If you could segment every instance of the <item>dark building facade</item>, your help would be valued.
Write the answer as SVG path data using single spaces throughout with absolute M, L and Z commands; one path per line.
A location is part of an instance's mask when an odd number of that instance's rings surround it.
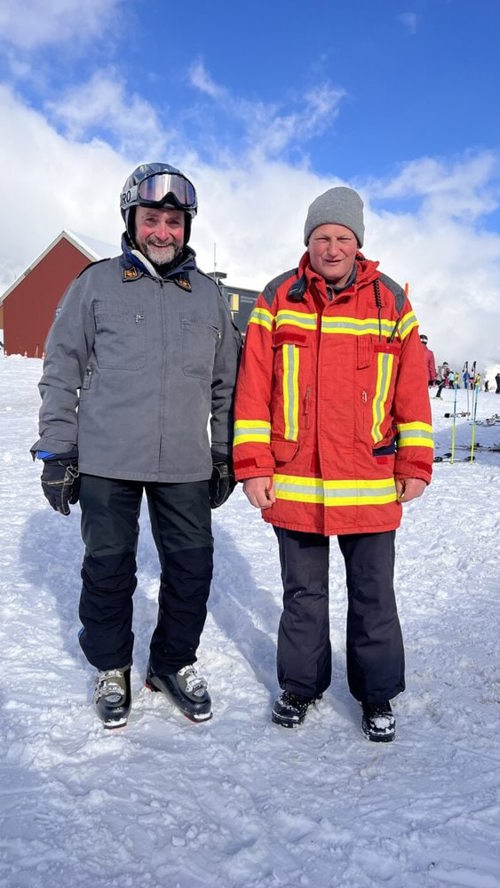
M 228 300 L 233 319 L 241 333 L 245 333 L 250 314 L 255 304 L 258 295 L 258 291 L 251 290 L 237 287 L 232 287 L 221 284 L 222 291 Z
M 225 283 L 226 274 L 221 272 L 215 272 L 208 275 L 214 279 L 218 284 L 224 296 L 227 298 L 234 322 L 242 334 L 245 333 L 249 318 L 260 291 L 240 287 L 232 286 Z

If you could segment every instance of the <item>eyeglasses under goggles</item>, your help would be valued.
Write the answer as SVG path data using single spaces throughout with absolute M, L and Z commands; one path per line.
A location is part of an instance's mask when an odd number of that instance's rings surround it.
M 154 206 L 159 207 L 168 202 L 169 198 L 173 200 L 179 209 L 197 211 L 196 193 L 194 187 L 189 180 L 179 174 L 165 173 L 156 173 L 142 180 L 139 184 L 131 187 L 121 194 L 121 209 L 126 209 L 135 205 Z

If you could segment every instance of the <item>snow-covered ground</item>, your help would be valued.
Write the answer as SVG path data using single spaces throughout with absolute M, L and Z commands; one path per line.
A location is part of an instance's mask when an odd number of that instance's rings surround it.
M 210 722 L 195 726 L 143 685 L 149 636 L 155 622 L 158 566 L 147 518 L 143 518 L 139 553 L 140 575 L 135 600 L 136 645 L 133 672 L 134 709 L 127 729 L 104 732 L 90 705 L 93 676 L 77 645 L 80 553 L 79 507 L 67 518 L 50 511 L 39 486 L 40 464 L 32 464 L 28 450 L 37 435 L 39 360 L 4 356 L 0 358 L 1 472 L 1 648 L 0 884 L 9 888 L 309 888 L 436 887 L 498 888 L 500 884 L 500 736 L 498 654 L 500 499 L 500 455 L 478 446 L 500 442 L 500 424 L 476 426 L 477 460 L 436 463 L 434 481 L 422 499 L 408 504 L 398 537 L 397 590 L 407 654 L 407 691 L 395 701 L 399 735 L 393 744 L 370 744 L 360 733 L 360 711 L 345 687 L 345 601 L 343 569 L 335 541 L 332 547 L 331 616 L 334 650 L 334 680 L 327 694 L 298 730 L 272 726 L 269 713 L 276 693 L 275 643 L 280 607 L 280 577 L 274 534 L 237 489 L 230 501 L 214 515 L 216 569 L 208 619 L 199 654 L 200 666 L 209 679 L 215 714 Z M 450 451 L 453 392 L 443 392 L 443 401 L 433 400 L 437 453 Z M 467 457 L 471 439 L 471 420 L 457 418 L 457 457 Z M 500 395 L 479 393 L 477 419 L 500 413 Z M 459 410 L 467 410 L 466 391 L 458 391 Z

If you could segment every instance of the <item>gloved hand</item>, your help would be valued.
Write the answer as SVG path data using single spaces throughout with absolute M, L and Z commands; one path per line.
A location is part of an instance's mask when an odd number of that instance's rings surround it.
M 209 482 L 209 493 L 210 505 L 212 509 L 220 507 L 229 497 L 237 484 L 232 470 L 232 466 L 229 458 L 223 455 L 217 454 L 212 454 L 213 466 L 212 475 Z
M 70 515 L 69 504 L 78 503 L 80 483 L 78 465 L 75 459 L 58 456 L 52 458 L 44 460 L 44 466 L 41 477 L 41 483 L 44 494 L 53 509 L 64 515 Z

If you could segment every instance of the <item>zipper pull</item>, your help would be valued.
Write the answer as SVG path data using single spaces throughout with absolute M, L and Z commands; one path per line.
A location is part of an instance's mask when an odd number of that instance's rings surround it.
M 304 415 L 304 424 L 306 429 L 310 429 L 310 414 L 309 410 L 311 393 L 311 387 L 307 386 L 304 398 L 303 404 L 304 410 L 303 409 Z

